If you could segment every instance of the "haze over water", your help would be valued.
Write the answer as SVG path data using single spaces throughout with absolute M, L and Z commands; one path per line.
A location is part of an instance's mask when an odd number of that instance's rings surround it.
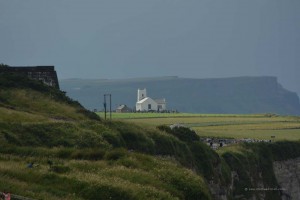
M 60 79 L 73 78 L 119 78 L 169 76 L 173 75 L 182 77 L 205 78 L 244 76 L 277 76 L 284 87 L 300 94 L 300 23 L 300 0 L 253 0 L 249 1 L 233 0 L 190 0 L 186 1 L 176 0 L 90 0 L 86 1 L 80 0 L 25 0 L 0 0 L 0 45 L 0 63 L 16 66 L 37 65 L 55 65 Z

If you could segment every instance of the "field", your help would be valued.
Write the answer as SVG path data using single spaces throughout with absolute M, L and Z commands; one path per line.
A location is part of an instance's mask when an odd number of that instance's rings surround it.
M 300 117 L 290 116 L 281 116 L 269 114 L 242 115 L 226 114 L 202 114 L 180 113 L 112 113 L 112 120 L 119 120 L 133 123 L 142 124 L 149 127 L 155 127 L 163 124 L 167 125 L 176 124 L 181 124 L 191 128 L 196 131 L 199 136 L 206 137 L 236 138 L 237 139 L 245 138 L 262 139 L 272 139 L 273 141 L 284 140 L 300 140 Z M 105 115 L 102 113 L 98 113 L 102 117 Z M 107 119 L 111 116 L 107 113 Z

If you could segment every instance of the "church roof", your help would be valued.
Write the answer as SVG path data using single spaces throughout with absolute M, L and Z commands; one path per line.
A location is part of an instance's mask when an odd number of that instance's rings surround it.
M 149 99 L 153 100 L 149 97 L 147 97 L 137 102 L 138 103 L 143 103 L 147 100 Z
M 155 99 L 154 101 L 159 104 L 165 104 L 166 102 L 166 100 L 164 99 Z
M 119 111 L 124 112 L 129 112 L 133 109 L 130 108 L 126 105 L 121 105 L 117 107 L 116 111 L 119 112 L 117 111 L 121 112 Z
M 128 107 L 125 105 L 121 105 L 116 108 L 119 110 L 126 108 Z

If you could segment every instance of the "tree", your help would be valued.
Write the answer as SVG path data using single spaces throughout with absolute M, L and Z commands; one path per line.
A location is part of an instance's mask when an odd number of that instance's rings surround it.
M 0 67 L 8 67 L 10 66 L 2 63 L 1 64 L 0 62 Z

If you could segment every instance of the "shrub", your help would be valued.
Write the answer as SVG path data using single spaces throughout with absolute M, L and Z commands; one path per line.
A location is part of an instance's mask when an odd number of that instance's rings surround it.
M 159 125 L 161 126 L 157 126 L 157 127 L 159 130 L 164 131 L 168 133 L 173 135 L 179 139 L 185 142 L 199 141 L 200 138 L 199 137 L 196 133 L 196 132 L 187 127 L 175 127 L 171 129 L 169 126 L 163 125 Z
M 105 157 L 106 160 L 117 160 L 121 158 L 126 156 L 127 154 L 127 150 L 126 150 L 123 148 L 116 148 L 118 149 L 114 149 L 108 152 L 106 152 Z
M 157 130 L 158 129 L 161 131 L 168 132 L 166 133 L 171 133 L 172 131 L 172 130 L 169 126 L 165 125 L 161 125 L 157 126 Z
M 80 136 L 78 137 L 76 141 L 76 145 L 80 148 L 89 148 L 87 147 L 94 148 L 103 146 L 104 141 L 101 135 L 97 133 L 92 131 L 88 131 L 84 130 L 85 131 L 80 132 Z
M 162 133 L 158 132 L 151 132 L 151 137 L 154 141 L 155 145 L 155 154 L 160 155 L 174 156 L 179 162 L 185 166 L 190 167 L 194 166 L 193 165 L 193 159 L 192 154 L 187 144 L 177 139 L 176 137 Z
M 67 148 L 64 148 L 60 149 L 57 153 L 57 157 L 65 159 L 66 158 L 70 158 L 73 151 L 73 149 Z
M 172 187 L 176 189 L 177 191 L 181 193 L 181 199 L 195 200 L 202 199 L 211 199 L 210 193 L 208 188 L 205 185 L 204 181 L 198 176 L 197 176 L 189 171 L 178 171 L 174 169 L 171 170 L 167 169 L 163 169 L 159 171 L 159 175 L 161 179 L 162 179 Z
M 247 196 L 248 198 L 251 197 L 252 193 L 253 192 L 249 192 L 245 193 L 245 188 L 252 188 L 256 187 L 252 185 L 249 174 L 249 166 L 247 160 L 247 159 L 244 155 L 236 153 L 227 152 L 222 155 L 227 164 L 229 165 L 231 170 L 234 171 L 238 174 L 238 179 L 234 179 L 233 182 L 233 186 L 234 186 L 233 190 L 233 194 L 234 196 L 243 195 Z M 252 167 L 254 167 L 253 164 Z
M 130 193 L 130 191 L 125 191 L 124 189 L 108 185 L 103 185 L 97 184 L 99 185 L 92 185 L 88 187 L 87 187 L 81 191 L 80 192 L 80 196 L 81 196 L 85 199 L 91 199 L 89 200 L 100 199 L 108 199 L 121 200 L 134 199 Z
M 154 152 L 154 143 L 151 139 L 141 132 L 137 132 L 128 130 L 123 130 L 120 134 L 125 142 L 128 149 L 137 150 L 141 152 L 152 153 Z
M 50 169 L 50 171 L 57 173 L 65 173 L 70 171 L 71 169 L 69 167 L 61 165 L 52 165 Z
M 114 131 L 105 131 L 101 133 L 102 136 L 105 141 L 106 141 L 114 147 L 125 147 L 125 143 L 123 139 L 119 133 Z
M 4 136 L 7 142 L 13 144 L 17 145 L 21 145 L 21 141 L 19 141 L 19 140 L 14 134 L 4 131 L 3 132 Z
M 104 155 L 105 155 L 105 151 L 101 149 L 79 149 L 72 152 L 71 157 L 72 159 L 76 159 L 93 160 L 99 160 L 103 159 Z
M 106 123 L 110 128 L 115 130 L 119 132 L 120 135 L 125 144 L 126 148 L 139 151 L 141 152 L 150 153 L 154 153 L 155 150 L 154 147 L 155 146 L 153 140 L 146 134 L 146 130 L 145 130 L 138 126 L 121 122 L 106 122 Z
M 279 142 L 268 144 L 268 146 L 270 149 L 272 153 L 273 159 L 277 161 L 291 159 L 295 158 L 300 157 L 300 140 L 299 142 L 283 141 L 279 141 Z
M 205 144 L 201 142 L 192 142 L 194 143 L 189 143 L 189 147 L 192 153 L 194 162 L 196 168 L 207 180 L 216 179 L 218 175 L 215 170 L 215 168 L 217 168 L 221 161 L 217 153 L 216 153 L 212 150 Z
M 82 107 L 83 108 L 79 108 L 77 111 L 77 112 L 82 114 L 89 118 L 90 119 L 100 121 L 100 117 L 95 113 L 88 110 Z

